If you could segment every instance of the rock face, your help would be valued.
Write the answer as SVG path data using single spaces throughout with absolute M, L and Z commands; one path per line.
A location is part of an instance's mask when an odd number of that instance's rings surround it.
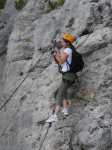
M 7 49 L 8 39 L 13 27 L 14 20 L 14 16 L 15 16 L 17 11 L 16 10 L 14 7 L 14 0 L 7 0 L 6 5 L 4 9 L 5 10 L 2 10 L 0 17 L 0 55 L 6 51 Z
M 14 6 L 14 0 L 7 0 L 6 3 L 5 7 L 2 11 L 1 9 L 0 18 L 0 69 L 2 69 L 2 71 L 0 73 L 0 104 L 2 100 L 3 101 L 4 98 L 3 93 L 4 92 L 2 92 L 4 88 L 3 87 L 5 78 L 4 69 L 6 62 L 6 56 L 7 48 L 9 37 L 12 31 L 14 22 L 14 19 L 17 13 L 17 12 Z
M 17 15 L 15 9 L 8 9 L 13 1 L 8 0 L 6 5 L 7 9 L 3 11 L 8 13 L 10 17 L 7 18 L 15 18 L 14 24 L 12 29 L 12 21 L 6 21 L 11 23 L 10 31 L 6 35 L 8 43 L 3 41 L 1 47 L 7 50 L 7 56 L 1 56 L 0 67 L 4 68 L 2 73 L 0 73 L 0 79 L 4 78 L 0 83 L 4 85 L 3 98 L 0 102 L 0 150 L 54 150 L 112 150 L 112 92 L 112 25 L 112 1 L 110 0 L 66 0 L 63 6 L 59 6 L 58 8 L 49 11 L 49 2 L 44 0 L 28 0 L 26 5 Z M 50 107 L 54 100 L 53 95 L 59 86 L 61 79 L 61 75 L 58 73 L 56 64 L 50 61 L 50 48 L 51 40 L 59 37 L 60 33 L 65 31 L 70 32 L 73 34 L 79 35 L 78 44 L 84 43 L 77 49 L 83 54 L 85 62 L 85 69 L 78 75 L 80 80 L 73 84 L 70 91 L 73 97 L 73 102 L 70 115 L 65 118 L 60 112 L 59 117 L 59 121 L 55 123 L 54 122 L 50 128 L 49 124 L 44 124 L 44 120 L 48 117 L 50 111 Z M 0 34 L 4 33 L 2 29 Z M 2 91 L 2 85 L 0 88 Z

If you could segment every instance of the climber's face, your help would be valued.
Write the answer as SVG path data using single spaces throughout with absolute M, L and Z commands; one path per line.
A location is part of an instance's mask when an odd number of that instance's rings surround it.
M 67 43 L 62 39 L 64 38 L 61 38 L 60 41 L 63 48 L 66 48 L 67 47 Z

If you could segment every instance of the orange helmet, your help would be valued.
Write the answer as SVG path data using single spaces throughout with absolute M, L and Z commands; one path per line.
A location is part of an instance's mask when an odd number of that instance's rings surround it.
M 76 37 L 68 33 L 64 33 L 62 37 L 64 38 L 62 39 L 69 41 L 70 43 L 74 43 L 72 42 L 76 41 Z

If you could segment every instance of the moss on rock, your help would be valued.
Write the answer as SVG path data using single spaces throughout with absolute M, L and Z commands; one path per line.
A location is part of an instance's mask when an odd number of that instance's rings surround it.
M 48 12 L 49 12 L 61 6 L 63 6 L 63 5 L 65 2 L 65 0 L 57 0 L 53 1 L 49 0 L 48 7 L 47 13 Z
M 6 1 L 7 0 L 0 0 L 0 9 L 4 9 Z
M 17 10 L 21 10 L 25 5 L 26 4 L 25 0 L 15 0 L 15 7 Z

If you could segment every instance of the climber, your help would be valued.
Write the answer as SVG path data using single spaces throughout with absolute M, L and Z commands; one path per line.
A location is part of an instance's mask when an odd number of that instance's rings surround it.
M 51 115 L 51 116 L 45 121 L 49 123 L 50 122 L 58 121 L 58 119 L 57 115 L 60 110 L 60 106 L 64 106 L 63 107 L 62 113 L 64 113 L 64 115 L 68 115 L 69 114 L 68 110 L 71 105 L 70 96 L 69 98 L 68 88 L 71 87 L 71 86 L 74 82 L 76 78 L 76 73 L 74 73 L 70 71 L 70 67 L 69 64 L 71 64 L 72 58 L 72 49 L 76 50 L 75 49 L 74 46 L 71 44 L 76 41 L 76 37 L 71 35 L 72 34 L 64 33 L 63 34 L 60 40 L 60 42 L 62 47 L 60 51 L 58 50 L 54 50 L 53 56 L 55 61 L 58 65 L 59 66 L 59 70 L 62 74 L 62 80 L 61 84 L 56 93 L 56 105 L 54 106 L 52 111 L 53 111 Z

